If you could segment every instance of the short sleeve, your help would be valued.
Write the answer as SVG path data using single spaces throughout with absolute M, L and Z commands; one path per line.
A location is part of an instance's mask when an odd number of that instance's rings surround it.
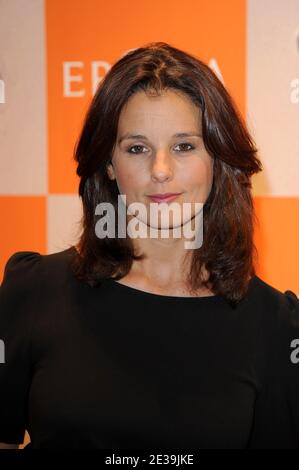
M 4 275 L 0 290 L 0 332 L 1 346 L 0 379 L 0 442 L 19 444 L 23 443 L 26 428 L 28 395 L 31 379 L 30 333 L 37 306 L 37 299 L 40 294 L 41 270 L 40 266 L 42 255 L 36 252 L 15 252 L 7 261 L 4 270 Z
M 299 449 L 299 299 L 293 291 L 288 290 L 280 294 L 278 313 L 276 317 L 275 333 L 271 336 L 267 359 L 266 378 L 256 399 L 253 425 L 248 447 L 254 449 Z

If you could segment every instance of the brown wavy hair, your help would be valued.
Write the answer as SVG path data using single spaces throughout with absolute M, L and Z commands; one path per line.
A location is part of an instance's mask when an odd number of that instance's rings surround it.
M 80 222 L 82 230 L 71 266 L 76 277 L 92 286 L 100 285 L 102 278 L 120 279 L 130 271 L 133 260 L 143 259 L 143 254 L 136 255 L 131 238 L 98 238 L 95 232 L 95 225 L 98 219 L 95 213 L 95 206 L 103 201 L 113 203 L 117 220 L 117 203 L 119 193 L 116 180 L 110 180 L 107 174 L 107 166 L 111 161 L 117 134 L 120 113 L 130 96 L 139 91 L 160 93 L 167 89 L 176 89 L 188 95 L 201 110 L 203 142 L 207 151 L 214 159 L 214 167 L 212 188 L 204 205 L 203 230 L 204 236 L 202 246 L 192 251 L 191 267 L 188 279 L 191 289 L 195 291 L 203 286 L 208 287 L 215 294 L 222 295 L 233 307 L 241 300 L 247 291 L 250 278 L 254 276 L 257 251 L 253 241 L 254 224 L 256 220 L 251 192 L 251 176 L 263 169 L 257 154 L 257 148 L 235 103 L 222 83 L 211 69 L 197 57 L 163 42 L 153 42 L 129 52 L 114 64 L 99 85 L 86 114 L 82 130 L 74 150 L 74 158 L 77 163 L 76 173 L 80 177 L 79 192 L 83 206 L 83 216 Z M 204 268 L 210 275 L 206 280 L 202 274 Z

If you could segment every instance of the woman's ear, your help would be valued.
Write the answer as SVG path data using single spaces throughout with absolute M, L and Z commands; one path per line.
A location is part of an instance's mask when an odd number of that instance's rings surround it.
M 116 179 L 115 178 L 115 175 L 113 167 L 113 164 L 111 163 L 110 162 L 107 166 L 107 171 L 108 177 L 112 180 Z

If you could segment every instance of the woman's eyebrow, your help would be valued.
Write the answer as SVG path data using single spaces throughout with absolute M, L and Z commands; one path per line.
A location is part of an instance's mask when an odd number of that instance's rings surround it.
M 136 134 L 126 133 L 118 139 L 118 144 L 120 144 L 123 140 L 136 139 L 148 140 L 149 139 L 145 136 L 140 134 Z M 171 137 L 185 138 L 183 137 L 194 137 L 194 136 L 198 137 L 202 137 L 202 135 L 198 133 L 194 132 L 180 132 L 175 134 Z

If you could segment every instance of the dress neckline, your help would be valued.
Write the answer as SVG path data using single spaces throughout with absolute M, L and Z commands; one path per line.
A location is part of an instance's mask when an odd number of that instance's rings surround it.
M 112 278 L 107 278 L 103 280 L 106 284 L 108 284 L 117 288 L 121 291 L 137 295 L 141 297 L 146 297 L 149 299 L 155 299 L 163 301 L 181 301 L 186 303 L 199 302 L 208 302 L 223 301 L 224 299 L 223 295 L 216 294 L 209 296 L 173 296 L 154 293 L 146 291 L 120 283 L 116 280 Z M 253 283 L 257 280 L 257 276 L 253 275 L 250 280 L 248 290 L 251 288 Z M 65 251 L 76 251 L 76 247 L 74 245 Z
M 146 291 L 120 283 L 114 279 L 110 278 L 104 280 L 120 290 L 133 294 L 154 299 L 176 301 L 192 302 L 205 301 L 210 301 L 214 302 L 215 300 L 219 300 L 223 298 L 222 296 L 217 294 L 210 296 L 175 296 L 159 294 Z

